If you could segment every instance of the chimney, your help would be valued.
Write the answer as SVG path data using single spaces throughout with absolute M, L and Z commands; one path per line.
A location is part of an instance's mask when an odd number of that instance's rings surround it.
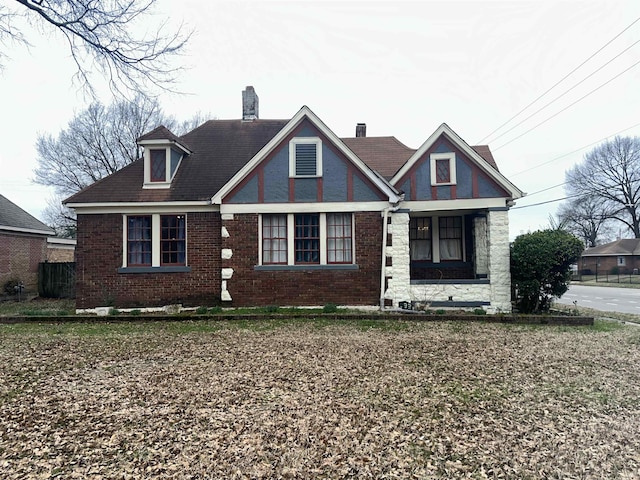
M 242 118 L 244 120 L 255 120 L 259 118 L 259 100 L 253 86 L 247 86 L 245 90 L 242 91 L 243 115 Z
M 356 137 L 366 137 L 366 123 L 357 123 L 356 128 Z

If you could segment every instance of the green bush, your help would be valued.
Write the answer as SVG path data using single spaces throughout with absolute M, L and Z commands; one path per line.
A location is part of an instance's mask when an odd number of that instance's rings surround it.
M 222 312 L 223 311 L 221 306 L 217 306 L 210 308 L 208 312 L 211 314 L 217 314 Z
M 269 305 L 264 308 L 265 313 L 277 313 L 279 309 L 279 306 L 275 305 Z
M 135 309 L 130 311 L 130 315 L 134 316 L 138 316 L 141 315 L 141 310 L 137 309 Z
M 511 247 L 511 265 L 512 289 L 517 308 L 524 313 L 532 313 L 545 312 L 550 309 L 553 299 L 562 296 L 568 289 L 567 285 L 571 277 L 571 265 L 577 261 L 583 251 L 583 246 L 579 239 L 564 230 L 544 230 L 517 236 Z
M 111 308 L 109 311 L 109 315 L 115 316 L 120 315 L 121 312 L 117 309 L 115 308 Z
M 201 306 L 195 310 L 195 313 L 199 315 L 206 314 L 208 311 L 207 307 Z
M 12 278 L 14 279 L 10 279 L 4 283 L 3 288 L 3 292 L 9 295 L 14 295 L 17 293 L 16 288 L 17 286 L 21 284 L 21 283 L 20 279 L 16 278 Z
M 486 313 L 486 311 L 484 309 L 480 308 L 476 308 L 473 310 L 473 314 L 476 315 L 485 315 Z
M 328 303 L 323 306 L 323 313 L 336 313 L 338 309 L 337 305 L 333 303 Z

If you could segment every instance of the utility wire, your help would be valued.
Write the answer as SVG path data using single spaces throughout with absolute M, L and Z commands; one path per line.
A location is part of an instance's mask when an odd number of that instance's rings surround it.
M 640 64 L 640 61 L 638 61 L 612 78 L 607 81 L 589 92 L 575 101 L 565 107 L 551 116 L 539 123 L 517 136 L 505 143 L 501 145 L 493 150 L 496 151 L 505 146 L 520 138 L 535 129 L 542 125 L 581 101 L 595 92 L 613 81 L 636 66 Z
M 625 53 L 634 46 L 640 42 L 640 40 L 638 40 L 632 44 L 618 54 L 607 62 L 598 68 L 578 82 L 558 96 L 519 122 L 496 137 L 491 140 L 493 142 L 510 132 L 545 109 L 570 92 L 615 60 Z
M 636 127 L 640 126 L 640 122 L 617 132 L 609 135 L 596 141 L 577 149 L 544 162 L 513 174 L 508 175 L 508 177 L 513 177 L 530 171 L 548 164 L 565 157 L 579 152 L 587 148 L 602 142 L 608 139 L 613 136 L 616 136 L 626 131 Z
M 475 144 L 483 144 L 484 141 L 520 115 L 539 100 L 560 84 L 594 57 L 619 37 L 636 23 L 640 21 L 640 17 L 638 17 L 630 24 L 584 61 L 552 86 L 517 113 L 477 143 Z

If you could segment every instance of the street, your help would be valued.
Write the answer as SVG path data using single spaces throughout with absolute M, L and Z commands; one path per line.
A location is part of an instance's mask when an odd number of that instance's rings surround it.
M 583 307 L 595 309 L 603 311 L 612 311 L 626 313 L 636 314 L 640 315 L 640 289 L 612 287 L 586 286 L 571 284 L 567 293 L 555 302 L 566 305 L 573 305 L 576 300 L 578 308 Z

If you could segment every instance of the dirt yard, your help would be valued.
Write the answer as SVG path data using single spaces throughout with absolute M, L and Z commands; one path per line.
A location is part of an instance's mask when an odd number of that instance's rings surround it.
M 640 478 L 640 328 L 598 324 L 594 327 L 529 327 L 474 323 L 349 322 L 231 322 L 209 323 L 203 322 L 34 325 L 0 325 L 0 478 L 177 479 L 258 478 L 398 478 L 625 479 Z

